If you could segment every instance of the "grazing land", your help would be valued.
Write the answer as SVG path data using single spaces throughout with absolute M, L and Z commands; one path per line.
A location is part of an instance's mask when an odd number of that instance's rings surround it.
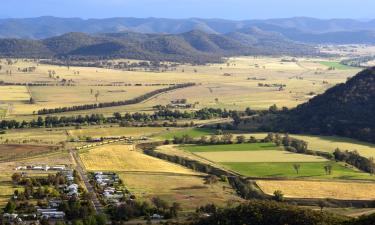
M 144 173 L 120 173 L 120 177 L 124 180 L 125 184 L 129 189 L 133 193 L 140 199 L 150 199 L 155 196 L 159 196 L 169 202 L 176 202 L 180 203 L 184 211 L 194 211 L 196 207 L 203 206 L 210 203 L 214 203 L 220 205 L 224 205 L 231 203 L 240 202 L 241 200 L 234 192 L 234 190 L 226 183 L 221 182 L 210 185 L 205 184 L 204 179 L 198 176 L 186 175 L 160 174 Z
M 221 145 L 190 145 L 182 147 L 185 150 L 192 152 L 227 152 L 227 151 L 231 152 L 236 151 L 234 152 L 247 151 L 254 151 L 277 150 L 275 149 L 281 150 L 281 148 L 276 146 L 274 143 L 255 143 L 251 144 L 241 144 Z
M 209 185 L 205 184 L 204 175 L 176 164 L 161 160 L 144 154 L 134 149 L 132 145 L 110 145 L 82 152 L 80 156 L 87 170 L 92 171 L 115 171 L 119 173 L 121 178 L 128 189 L 140 199 L 144 200 L 148 200 L 153 197 L 158 196 L 169 202 L 176 202 L 180 203 L 184 211 L 193 211 L 196 207 L 211 203 L 223 205 L 230 201 L 236 202 L 241 201 L 232 188 L 226 183 L 220 183 Z
M 109 145 L 89 150 L 80 154 L 80 156 L 87 170 L 92 171 L 124 171 L 143 172 L 166 173 L 189 174 L 197 174 L 193 171 L 178 165 L 174 164 L 158 159 L 152 157 L 144 154 L 136 150 L 133 145 Z
M 197 138 L 202 136 L 211 135 L 215 133 L 215 131 L 211 129 L 199 128 L 185 128 L 180 129 L 171 129 L 166 132 L 160 134 L 160 135 L 154 137 L 163 140 L 172 139 L 175 137 L 181 137 L 185 135 L 187 135 L 193 138 Z
M 353 67 L 342 64 L 339 62 L 334 62 L 324 61 L 319 63 L 323 64 L 322 65 L 332 68 L 340 70 L 356 69 Z
M 75 137 L 92 137 L 97 138 L 104 137 L 125 136 L 148 136 L 153 134 L 157 134 L 161 132 L 166 131 L 166 128 L 152 127 L 102 127 L 97 127 L 95 128 L 89 128 L 79 129 L 69 130 L 68 132 L 70 136 Z
M 373 191 L 375 187 L 375 183 L 361 182 L 337 182 L 315 181 L 311 181 L 281 180 L 258 180 L 257 183 L 262 190 L 268 194 L 272 195 L 275 190 L 281 190 L 285 195 L 285 197 L 298 198 L 319 198 L 323 199 L 328 198 L 340 199 L 353 200 L 362 200 L 375 199 L 375 192 Z
M 29 90 L 24 86 L 1 86 L 6 95 L 0 95 L 0 102 L 6 101 L 13 106 L 6 118 L 27 119 L 35 118 L 33 113 L 42 108 L 49 108 L 62 107 L 80 104 L 121 100 L 125 100 L 171 84 L 179 83 L 194 82 L 199 85 L 162 94 L 139 104 L 128 106 L 121 106 L 76 112 L 67 112 L 62 114 L 69 115 L 100 113 L 111 115 L 115 112 L 150 112 L 156 104 L 166 105 L 177 98 L 183 98 L 192 103 L 197 103 L 196 108 L 210 107 L 232 109 L 243 109 L 249 106 L 255 109 L 266 109 L 274 104 L 280 106 L 293 107 L 308 100 L 315 94 L 321 93 L 330 87 L 338 83 L 344 82 L 346 78 L 356 73 L 360 69 L 354 68 L 343 70 L 328 70 L 327 66 L 323 65 L 316 59 L 300 58 L 295 62 L 286 62 L 284 57 L 235 57 L 228 59 L 228 63 L 203 65 L 194 65 L 184 64 L 178 65 L 163 72 L 142 70 L 128 71 L 113 69 L 86 67 L 69 67 L 39 64 L 35 61 L 22 59 L 16 60 L 10 65 L 6 64 L 2 61 L 3 68 L 0 72 L 0 80 L 9 83 L 24 83 L 39 84 L 35 86 L 30 86 Z M 28 67 L 36 67 L 35 71 L 29 72 L 21 72 L 17 69 Z M 6 70 L 13 70 L 11 75 L 5 73 Z M 34 104 L 29 103 L 30 97 L 33 97 Z M 98 100 L 94 97 L 99 92 Z M 284 88 L 280 88 L 280 84 L 285 85 Z M 9 93 L 9 88 L 15 89 Z
M 296 135 L 292 134 L 289 136 L 308 142 L 308 148 L 311 150 L 327 152 L 334 152 L 335 149 L 338 148 L 341 150 L 347 150 L 352 151 L 356 150 L 360 155 L 367 157 L 375 157 L 375 145 L 370 143 L 354 140 L 354 139 L 335 136 L 327 136 L 305 135 Z M 254 133 L 246 136 L 253 136 L 257 138 L 264 138 L 268 133 Z
M 260 150 L 255 151 L 228 151 L 220 152 L 222 151 L 212 152 L 202 152 L 194 153 L 211 161 L 223 163 L 230 162 L 234 162 L 238 163 L 247 162 L 253 163 L 260 162 L 266 162 L 270 163 L 279 162 L 321 162 L 328 161 L 324 158 L 320 157 L 293 153 L 285 151 L 275 150 L 266 150 L 264 151 Z
M 308 178 L 315 179 L 319 178 L 330 179 L 366 179 L 371 180 L 375 179 L 371 175 L 357 170 L 347 165 L 344 165 L 340 163 L 330 162 L 301 162 L 295 161 L 297 162 L 257 162 L 253 163 L 237 162 L 233 162 L 223 163 L 223 165 L 232 170 L 240 173 L 246 176 L 255 177 L 271 177 L 278 178 L 276 177 L 289 178 Z M 327 174 L 324 168 L 327 164 L 332 166 L 332 174 Z M 294 167 L 295 163 L 296 164 L 300 165 L 298 175 Z
M 51 146 L 39 145 L 27 145 L 7 144 L 0 144 L 0 160 L 2 161 L 6 161 L 17 159 L 26 158 L 51 152 L 55 151 L 55 148 Z

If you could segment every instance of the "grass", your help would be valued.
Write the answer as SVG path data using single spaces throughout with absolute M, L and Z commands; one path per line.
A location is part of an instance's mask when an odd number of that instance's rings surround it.
M 367 157 L 375 157 L 375 144 L 354 140 L 354 139 L 335 136 L 327 136 L 305 135 L 296 135 L 290 134 L 290 136 L 308 142 L 308 148 L 311 150 L 329 152 L 334 152 L 335 149 L 338 148 L 342 150 L 358 151 L 360 155 Z M 254 136 L 257 138 L 264 138 L 268 133 L 254 133 L 246 136 Z
M 73 129 L 68 131 L 69 135 L 75 137 L 98 137 L 119 136 L 147 136 L 165 131 L 166 131 L 166 128 L 158 127 L 109 127 L 105 126 L 107 127 L 98 127 L 79 129 Z
M 170 140 L 174 138 L 175 137 L 181 137 L 185 135 L 189 135 L 190 137 L 197 138 L 203 136 L 211 135 L 215 133 L 215 131 L 211 129 L 201 128 L 188 128 L 186 129 L 173 129 L 165 132 L 155 137 L 156 138 L 164 140 L 168 139 Z
M 335 182 L 331 181 L 327 182 L 321 181 L 311 181 L 281 180 L 258 180 L 257 183 L 260 188 L 267 194 L 272 195 L 274 191 L 281 190 L 285 197 L 302 198 L 322 198 L 320 199 L 329 198 L 337 199 L 354 200 L 366 200 L 375 198 L 375 183 L 363 182 Z
M 151 112 L 153 106 L 160 104 L 165 105 L 177 98 L 186 98 L 190 103 L 199 102 L 195 108 L 211 107 L 241 110 L 249 106 L 254 109 L 265 109 L 274 104 L 280 107 L 285 106 L 291 108 L 310 99 L 308 93 L 313 92 L 318 94 L 335 84 L 345 81 L 347 77 L 355 75 L 353 70 L 332 71 L 324 70 L 325 66 L 316 61 L 316 59 L 300 58 L 298 63 L 292 62 L 281 62 L 282 57 L 235 57 L 229 59 L 229 66 L 222 64 L 200 65 L 181 65 L 174 70 L 161 73 L 146 71 L 126 71 L 98 68 L 71 67 L 37 64 L 20 59 L 13 65 L 2 64 L 4 70 L 13 70 L 12 77 L 0 72 L 0 80 L 7 82 L 48 82 L 55 85 L 58 81 L 48 76 L 49 69 L 55 71 L 60 80 L 64 79 L 73 81 L 76 86 L 70 87 L 55 86 L 51 87 L 38 87 L 34 86 L 30 88 L 37 104 L 27 104 L 29 97 L 25 87 L 20 86 L 23 97 L 19 100 L 13 93 L 13 98 L 6 90 L 4 95 L 0 94 L 0 101 L 9 100 L 13 105 L 9 118 L 20 120 L 37 118 L 31 113 L 43 107 L 49 108 L 86 103 L 92 103 L 94 99 L 90 91 L 91 88 L 100 91 L 99 102 L 103 101 L 124 99 L 139 95 L 147 90 L 160 87 L 153 87 L 147 86 L 135 87 L 135 84 L 164 84 L 194 82 L 201 84 L 194 87 L 178 90 L 158 96 L 148 101 L 132 106 L 123 106 L 76 112 L 68 112 L 59 115 L 70 115 L 100 113 L 109 116 L 116 112 Z M 259 82 L 269 84 L 280 83 L 286 85 L 285 91 L 280 91 L 276 88 L 258 87 Z M 36 65 L 36 71 L 32 73 L 17 72 L 17 68 L 23 68 Z M 123 87 L 105 86 L 124 81 L 134 86 Z M 318 77 L 312 71 L 322 70 Z M 263 81 L 248 79 L 253 77 L 264 79 Z M 303 80 L 294 78 L 303 74 Z M 225 72 L 232 76 L 224 76 Z M 329 84 L 322 84 L 326 80 Z
M 318 178 L 333 179 L 331 178 L 340 179 L 374 179 L 374 177 L 369 174 L 362 172 L 335 162 L 291 162 L 269 163 L 266 162 L 262 163 L 253 163 L 235 162 L 230 163 L 221 163 L 226 167 L 241 174 L 246 176 L 257 177 L 273 177 L 296 178 Z M 328 165 L 328 164 L 332 165 L 332 174 L 327 176 L 325 173 L 324 166 Z M 299 174 L 297 174 L 293 166 L 295 164 L 299 164 L 300 166 Z
M 5 160 L 9 161 L 10 160 L 15 160 L 23 158 L 33 157 L 33 156 L 45 154 L 50 153 L 56 151 L 50 146 L 46 146 L 40 145 L 42 146 L 34 145 L 23 145 L 5 144 L 1 144 L 0 147 L 0 151 L 1 157 L 0 155 L 0 160 L 4 161 Z
M 140 152 L 136 151 L 132 145 L 108 145 L 106 146 L 100 147 L 90 150 L 81 153 L 80 156 L 87 170 L 92 171 L 123 171 L 142 172 L 182 174 L 189 174 L 191 175 L 196 174 L 194 171 L 172 163 L 146 155 Z
M 194 211 L 197 207 L 212 203 L 223 206 L 229 201 L 241 201 L 229 184 L 220 182 L 212 185 L 206 185 L 203 178 L 198 176 L 184 175 L 153 174 L 150 173 L 120 173 L 120 177 L 131 193 L 136 195 L 137 199 L 148 200 L 155 196 L 158 196 L 170 203 L 177 202 L 181 204 L 183 211 Z
M 277 150 L 267 150 L 263 151 L 237 151 L 215 152 L 198 152 L 194 154 L 214 162 L 225 163 L 229 163 L 233 162 L 237 163 L 248 162 L 265 162 L 269 163 L 278 162 L 323 162 L 327 161 L 327 159 L 317 156 L 306 155 L 302 154 L 298 154 L 290 152 Z
M 243 151 L 253 151 L 276 150 L 281 148 L 277 146 L 273 143 L 253 143 L 249 144 L 245 143 L 247 144 L 240 144 L 220 145 L 189 145 L 181 147 L 183 149 L 192 152 L 212 152 Z
M 321 61 L 320 63 L 325 66 L 330 67 L 332 67 L 338 70 L 344 70 L 353 69 L 357 69 L 357 68 L 349 66 L 342 64 L 339 62 L 333 62 L 325 61 Z

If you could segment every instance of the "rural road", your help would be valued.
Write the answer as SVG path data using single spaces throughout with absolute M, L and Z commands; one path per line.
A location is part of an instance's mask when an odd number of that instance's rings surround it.
M 94 206 L 97 213 L 98 214 L 104 214 L 104 210 L 102 205 L 97 197 L 97 196 L 93 187 L 90 183 L 88 177 L 87 178 L 87 173 L 85 169 L 81 160 L 76 151 L 72 150 L 70 150 L 70 153 L 72 157 L 75 162 L 77 171 L 80 175 L 89 194 L 90 192 L 91 194 L 92 202 Z

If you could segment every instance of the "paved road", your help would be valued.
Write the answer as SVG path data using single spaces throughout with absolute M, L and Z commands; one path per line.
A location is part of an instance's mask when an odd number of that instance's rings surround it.
M 81 160 L 76 151 L 72 150 L 70 150 L 70 153 L 75 162 L 77 171 L 80 175 L 88 192 L 92 194 L 92 202 L 94 206 L 97 213 L 98 214 L 103 214 L 104 212 L 103 206 L 102 205 L 97 197 L 94 189 L 92 185 L 90 184 L 89 179 L 87 175 L 87 173 Z

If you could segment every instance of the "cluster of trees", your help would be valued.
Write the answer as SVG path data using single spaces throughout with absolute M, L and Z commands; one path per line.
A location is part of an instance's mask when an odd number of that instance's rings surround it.
M 241 204 L 235 207 L 219 208 L 211 205 L 206 207 L 202 207 L 197 211 L 200 213 L 208 213 L 210 217 L 201 217 L 197 219 L 191 224 L 198 225 L 225 224 L 246 224 L 269 225 L 302 225 L 341 225 L 348 221 L 348 219 L 343 217 L 327 213 L 285 204 L 272 201 L 256 200 L 252 200 Z
M 24 186 L 24 191 L 20 193 L 17 189 L 14 193 L 15 199 L 20 200 L 20 201 L 32 198 L 35 199 L 43 199 L 49 196 L 51 197 L 55 197 L 59 196 L 59 192 L 54 189 L 49 188 L 45 186 L 53 186 L 57 187 L 66 183 L 65 177 L 59 173 L 55 175 L 49 174 L 48 177 L 25 177 L 21 175 L 23 174 L 17 173 L 12 174 L 12 180 L 14 184 L 20 185 Z
M 374 174 L 375 170 L 375 166 L 374 159 L 372 158 L 368 158 L 358 155 L 360 154 L 356 151 L 341 151 L 340 149 L 336 149 L 333 154 L 336 160 L 340 161 L 345 162 L 361 170 L 369 173 Z
M 51 109 L 42 109 L 37 112 L 39 116 L 40 115 L 56 113 L 85 110 L 100 108 L 104 108 L 109 107 L 126 105 L 137 104 L 158 94 L 174 90 L 182 88 L 190 87 L 196 85 L 195 83 L 186 83 L 182 84 L 177 84 L 173 86 L 152 91 L 142 95 L 129 100 L 119 101 L 100 103 L 91 104 L 79 105 L 68 107 L 62 107 Z
M 66 213 L 66 218 L 69 220 L 76 220 L 78 219 L 85 220 L 85 219 L 96 215 L 96 212 L 94 206 L 91 201 L 81 200 L 77 198 L 72 198 L 67 201 L 65 201 L 57 208 L 62 211 Z
M 150 220 L 152 215 L 157 214 L 161 216 L 165 219 L 169 219 L 178 217 L 178 214 L 181 209 L 180 203 L 174 202 L 171 204 L 163 199 L 159 197 L 154 197 L 150 200 L 152 204 L 146 201 L 141 202 L 132 200 L 129 200 L 119 205 L 112 205 L 108 208 L 108 212 L 111 218 L 115 223 L 119 223 L 122 221 L 127 221 L 134 218 L 143 217 L 148 220 Z

